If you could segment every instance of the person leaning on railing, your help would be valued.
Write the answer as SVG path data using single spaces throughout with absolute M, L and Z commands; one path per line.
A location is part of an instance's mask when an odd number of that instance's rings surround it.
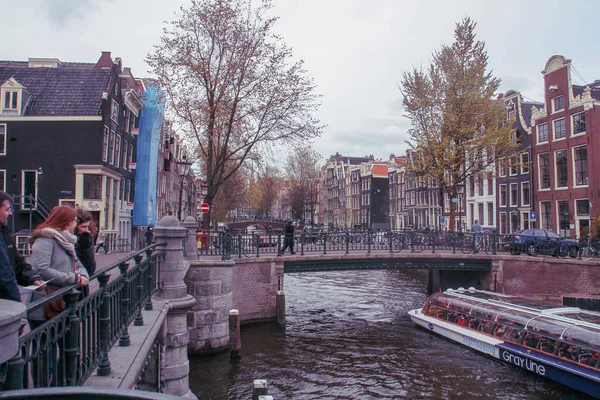
M 77 259 L 74 246 L 77 242 L 77 236 L 73 233 L 78 223 L 77 212 L 72 207 L 64 205 L 53 208 L 47 220 L 37 227 L 29 238 L 32 248 L 31 263 L 37 273 L 46 281 L 53 280 L 48 286 L 47 292 L 49 293 L 62 287 L 77 284 L 87 287 L 89 280 L 89 273 Z M 64 303 L 61 298 L 51 302 L 44 308 L 39 308 L 31 312 L 29 317 L 32 328 L 39 326 L 47 319 L 52 317 L 64 310 Z M 37 300 L 45 294 L 36 292 L 33 301 Z

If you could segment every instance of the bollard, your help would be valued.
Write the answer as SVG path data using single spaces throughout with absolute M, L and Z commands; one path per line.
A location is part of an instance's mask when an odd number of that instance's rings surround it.
M 267 380 L 263 379 L 255 379 L 253 382 L 253 392 L 252 399 L 254 400 L 258 400 L 260 396 L 263 396 L 268 395 L 268 387 Z
M 230 354 L 231 359 L 235 359 L 240 357 L 241 343 L 240 322 L 239 315 L 239 311 L 236 309 L 231 309 L 229 312 L 229 345 L 231 353 Z
M 286 321 L 285 299 L 285 295 L 283 291 L 278 291 L 276 297 L 276 310 L 277 320 L 278 326 L 283 327 L 285 327 Z

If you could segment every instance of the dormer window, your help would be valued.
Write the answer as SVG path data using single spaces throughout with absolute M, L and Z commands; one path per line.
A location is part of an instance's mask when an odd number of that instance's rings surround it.
M 21 84 L 17 82 L 14 78 L 10 78 L 0 86 L 0 114 L 5 115 L 21 115 L 24 108 L 24 104 L 26 103 L 30 96 Z
M 2 107 L 6 110 L 12 109 L 13 110 L 17 110 L 18 106 L 19 91 L 8 91 L 8 90 L 4 92 L 4 107 Z

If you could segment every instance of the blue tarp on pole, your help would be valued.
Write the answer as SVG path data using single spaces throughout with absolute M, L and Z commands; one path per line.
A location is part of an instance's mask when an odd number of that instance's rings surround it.
M 165 104 L 159 86 L 151 82 L 147 82 L 145 94 L 144 106 L 140 115 L 137 146 L 135 190 L 133 213 L 133 227 L 155 226 L 156 218 L 157 175 L 158 167 L 158 151 L 161 131 L 164 119 Z

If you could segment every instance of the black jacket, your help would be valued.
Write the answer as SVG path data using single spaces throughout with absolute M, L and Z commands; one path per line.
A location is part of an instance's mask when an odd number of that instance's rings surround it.
M 287 222 L 285 226 L 285 237 L 286 237 L 290 238 L 294 236 L 294 232 L 295 228 L 294 226 L 291 222 Z
M 85 232 L 81 234 L 77 234 L 78 240 L 75 246 L 76 253 L 77 257 L 86 269 L 91 277 L 96 269 L 96 264 L 94 252 L 93 239 L 91 235 Z
M 27 263 L 24 257 L 18 252 L 15 241 L 10 229 L 7 225 L 1 225 L 0 228 L 2 232 L 3 238 L 7 248 L 7 254 L 10 262 L 15 272 L 18 284 L 22 286 L 28 286 L 37 280 L 44 281 L 38 274 L 37 275 L 31 265 Z

